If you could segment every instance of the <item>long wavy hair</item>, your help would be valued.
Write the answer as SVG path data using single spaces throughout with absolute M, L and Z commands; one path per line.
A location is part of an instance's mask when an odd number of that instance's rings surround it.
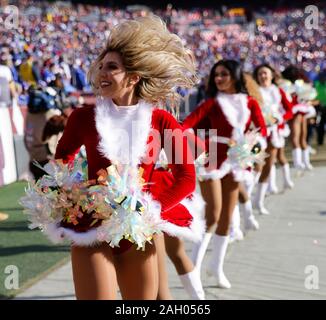
M 254 69 L 253 76 L 256 82 L 259 84 L 258 78 L 258 74 L 259 70 L 263 68 L 267 68 L 271 71 L 272 75 L 272 83 L 276 84 L 275 83 L 275 81 L 278 76 L 278 75 L 274 68 L 268 64 L 266 63 L 264 63 L 259 65 Z
M 140 75 L 140 80 L 136 86 L 136 94 L 139 98 L 151 103 L 162 105 L 166 104 L 170 105 L 178 105 L 180 97 L 176 90 L 178 87 L 189 88 L 193 87 L 198 80 L 196 72 L 194 57 L 191 51 L 185 48 L 181 39 L 175 34 L 169 32 L 165 24 L 159 17 L 153 15 L 146 17 L 140 17 L 133 20 L 127 20 L 116 25 L 110 32 L 108 40 L 105 47 L 91 66 L 88 74 L 88 78 L 93 88 L 95 94 L 99 94 L 99 81 L 98 77 L 99 71 L 99 65 L 108 52 L 116 52 L 120 54 L 127 73 Z
M 243 73 L 246 88 L 249 96 L 250 96 L 256 99 L 260 106 L 264 105 L 263 104 L 263 98 L 259 89 L 259 85 L 258 84 L 250 73 L 245 72 L 244 75 Z
M 282 73 L 283 78 L 288 80 L 292 82 L 293 83 L 297 80 L 301 79 L 305 81 L 305 82 L 309 82 L 309 80 L 305 74 L 304 70 L 293 65 L 289 65 Z
M 207 91 L 207 96 L 213 98 L 217 95 L 218 91 L 215 81 L 215 71 L 218 66 L 222 66 L 226 68 L 230 73 L 232 79 L 235 80 L 235 85 L 236 93 L 244 93 L 248 94 L 247 88 L 246 88 L 243 74 L 242 70 L 241 65 L 240 63 L 234 60 L 221 60 L 217 62 L 216 62 L 211 69 L 208 82 Z

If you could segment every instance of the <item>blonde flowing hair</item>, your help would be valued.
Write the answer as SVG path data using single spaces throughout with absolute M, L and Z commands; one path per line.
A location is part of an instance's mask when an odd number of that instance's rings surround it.
M 192 52 L 184 47 L 181 39 L 175 34 L 169 32 L 164 22 L 157 16 L 152 15 L 148 17 L 140 17 L 134 20 L 127 20 L 115 26 L 111 31 L 106 45 L 95 61 L 91 66 L 88 74 L 88 78 L 96 94 L 98 94 L 99 82 L 98 78 L 99 64 L 108 52 L 116 52 L 120 54 L 124 65 L 128 73 L 138 74 L 141 78 L 136 87 L 136 95 L 141 99 L 154 104 L 174 106 L 178 105 L 180 97 L 176 90 L 177 87 L 191 88 L 195 85 L 197 81 L 195 62 Z
M 257 100 L 260 106 L 264 105 L 263 104 L 263 98 L 260 92 L 258 84 L 250 73 L 244 72 L 243 74 L 246 88 L 248 92 L 248 94 Z

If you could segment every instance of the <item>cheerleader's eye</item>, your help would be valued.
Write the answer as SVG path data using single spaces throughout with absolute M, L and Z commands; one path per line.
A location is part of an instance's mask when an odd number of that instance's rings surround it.
M 106 69 L 110 70 L 114 70 L 118 69 L 118 66 L 114 63 L 110 62 L 112 63 L 108 63 L 106 66 Z

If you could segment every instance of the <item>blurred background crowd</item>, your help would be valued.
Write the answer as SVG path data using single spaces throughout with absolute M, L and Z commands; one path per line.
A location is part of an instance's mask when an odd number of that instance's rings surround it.
M 165 9 L 154 9 L 154 13 L 160 16 L 167 22 L 169 29 L 180 36 L 188 47 L 195 53 L 199 75 L 203 78 L 207 75 L 212 65 L 217 59 L 224 58 L 234 59 L 243 61 L 245 70 L 252 71 L 255 66 L 265 61 L 281 71 L 289 64 L 294 64 L 303 68 L 311 81 L 316 80 L 321 71 L 326 67 L 325 59 L 326 45 L 325 12 L 319 7 L 318 28 L 309 30 L 305 25 L 307 14 L 302 9 L 289 9 L 283 8 L 271 9 L 257 8 L 248 15 L 245 8 L 229 8 L 225 5 L 217 9 L 178 9 L 169 4 Z M 76 90 L 88 92 L 90 88 L 85 77 L 89 66 L 102 48 L 111 26 L 123 19 L 128 19 L 140 15 L 146 15 L 150 8 L 143 6 L 131 6 L 121 9 L 63 2 L 55 2 L 11 1 L 19 10 L 18 28 L 6 29 L 4 25 L 0 25 L 0 42 L 1 52 L 8 51 L 5 59 L 12 72 L 15 82 L 21 85 L 23 89 L 34 83 L 49 84 L 59 76 L 62 80 L 66 92 L 71 92 Z
M 249 7 L 249 2 L 242 6 L 214 4 L 214 8 L 198 8 L 191 6 L 186 9 L 173 4 L 164 5 L 160 9 L 139 5 L 120 6 L 110 5 L 113 1 L 107 2 L 106 6 L 83 4 L 78 1 L 34 1 L 20 0 L 12 1 L 0 0 L 0 108 L 15 105 L 21 109 L 26 121 L 26 107 L 33 116 L 31 127 L 47 123 L 46 133 L 51 136 L 63 129 L 66 119 L 74 107 L 95 103 L 87 77 L 89 67 L 105 44 L 111 27 L 123 19 L 128 19 L 153 13 L 163 18 L 170 30 L 182 38 L 186 47 L 192 50 L 195 56 L 200 80 L 196 88 L 179 92 L 184 98 L 181 115 L 185 115 L 196 107 L 199 101 L 205 97 L 205 88 L 209 72 L 213 64 L 220 59 L 234 59 L 240 61 L 245 71 L 252 72 L 258 64 L 267 63 L 280 72 L 290 65 L 294 65 L 303 70 L 305 81 L 316 85 L 320 105 L 316 120 L 325 124 L 326 105 L 325 80 L 326 69 L 325 54 L 326 50 L 325 5 L 319 3 L 314 7 L 317 11 L 313 22 L 309 16 L 312 11 L 305 12 L 305 5 L 297 8 L 279 5 L 282 1 L 268 7 L 259 6 Z M 62 118 L 57 117 L 49 124 L 47 118 L 37 118 L 38 111 L 46 111 L 50 109 L 61 109 Z M 29 124 L 25 122 L 25 145 L 28 149 L 28 139 L 37 139 L 29 134 Z M 8 131 L 3 124 L 0 130 L 0 146 L 5 134 Z M 14 123 L 17 123 L 17 111 L 9 111 Z M 44 135 L 39 134 L 39 142 L 43 145 Z M 50 111 L 51 117 L 60 115 Z M 2 163 L 10 161 L 0 159 L 0 168 Z M 0 186 L 3 180 L 0 173 Z M 23 152 L 15 150 L 18 155 Z

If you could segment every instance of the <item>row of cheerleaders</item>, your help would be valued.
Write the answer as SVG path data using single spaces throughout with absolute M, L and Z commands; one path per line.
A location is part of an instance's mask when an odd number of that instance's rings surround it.
M 267 192 L 275 192 L 275 161 L 279 158 L 283 175 L 284 188 L 293 188 L 288 161 L 284 156 L 284 144 L 296 119 L 305 119 L 314 115 L 314 108 L 308 103 L 316 97 L 313 88 L 301 80 L 292 82 L 283 80 L 278 86 L 273 83 L 273 70 L 265 64 L 256 70 L 254 76 L 259 85 L 259 91 L 263 101 L 259 102 L 249 94 L 237 89 L 234 93 L 217 92 L 215 97 L 206 99 L 180 124 L 170 113 L 141 100 L 136 105 L 127 107 L 117 106 L 111 99 L 99 97 L 95 106 L 89 106 L 75 110 L 70 117 L 56 152 L 56 159 L 49 162 L 43 169 L 47 173 L 36 182 L 31 182 L 26 190 L 26 194 L 20 201 L 30 222 L 30 228 L 39 228 L 54 243 L 67 239 L 75 246 L 94 246 L 105 241 L 112 249 L 120 252 L 134 245 L 141 250 L 152 244 L 156 233 L 193 241 L 192 270 L 185 273 L 176 268 L 185 289 L 191 299 L 206 299 L 201 280 L 201 266 L 210 241 L 212 245 L 212 257 L 207 269 L 215 278 L 215 284 L 221 288 L 230 288 L 231 284 L 224 273 L 223 265 L 229 242 L 242 238 L 239 210 L 243 215 L 245 232 L 258 229 L 259 225 L 253 214 L 253 209 L 257 209 L 260 214 L 270 214 L 263 204 Z M 298 145 L 293 151 L 293 163 L 297 170 L 311 169 L 308 149 L 303 150 Z M 182 132 L 181 145 L 174 136 L 165 134 L 166 130 Z M 88 156 L 83 159 L 79 150 L 83 145 Z M 251 201 L 251 194 L 255 188 L 256 192 Z M 172 146 L 168 152 L 166 144 Z

